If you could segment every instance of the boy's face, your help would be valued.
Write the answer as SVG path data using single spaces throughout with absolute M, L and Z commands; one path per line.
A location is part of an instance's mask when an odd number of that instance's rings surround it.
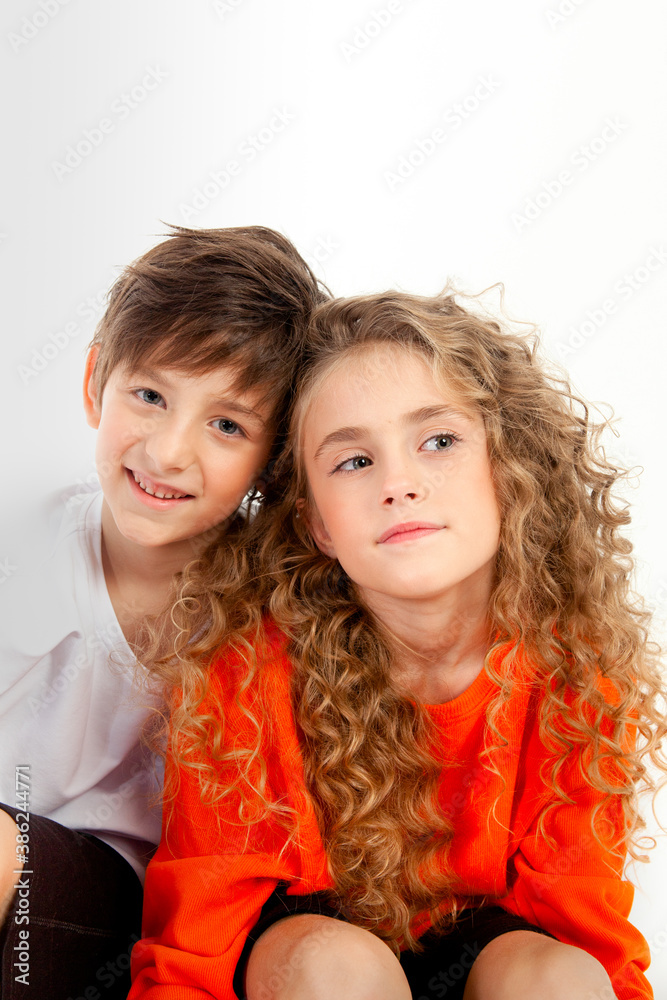
M 96 463 L 105 499 L 119 532 L 129 541 L 145 547 L 164 546 L 197 538 L 231 516 L 266 464 L 274 435 L 270 399 L 264 386 L 242 393 L 233 388 L 235 375 L 225 367 L 204 375 L 190 375 L 162 368 L 130 372 L 123 368 L 114 369 L 99 399 L 92 375 L 94 356 L 89 361 L 84 389 L 84 401 L 89 424 L 98 430 Z

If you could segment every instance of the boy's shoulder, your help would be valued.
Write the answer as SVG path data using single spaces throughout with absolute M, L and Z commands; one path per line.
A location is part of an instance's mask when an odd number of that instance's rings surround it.
M 24 502 L 4 520 L 1 531 L 0 552 L 4 574 L 0 590 L 0 622 L 3 646 L 28 651 L 37 656 L 56 646 L 66 635 L 81 628 L 81 595 L 95 592 L 104 582 L 101 558 L 101 493 L 99 489 L 73 486 Z
M 8 554 L 8 579 L 31 577 L 36 585 L 48 566 L 68 549 L 79 550 L 90 559 L 91 552 L 85 542 L 99 540 L 101 529 L 102 493 L 99 487 L 77 485 L 60 490 L 55 490 L 36 498 L 23 498 L 5 515 L 0 532 L 0 552 Z

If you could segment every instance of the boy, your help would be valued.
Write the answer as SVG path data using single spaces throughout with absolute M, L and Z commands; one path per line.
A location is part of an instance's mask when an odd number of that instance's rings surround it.
M 171 236 L 126 269 L 113 287 L 107 310 L 96 332 L 86 364 L 83 399 L 88 422 L 98 430 L 96 460 L 101 490 L 60 495 L 30 528 L 31 564 L 28 554 L 2 590 L 0 710 L 0 900 L 2 997 L 124 998 L 129 987 L 129 951 L 140 933 L 142 871 L 160 836 L 160 813 L 148 807 L 154 771 L 141 746 L 141 730 L 160 704 L 155 689 L 137 683 L 135 651 L 141 654 L 144 622 L 167 608 L 175 575 L 207 545 L 243 527 L 235 512 L 269 461 L 312 307 L 325 297 L 314 276 L 288 240 L 269 229 L 254 227 L 206 231 L 175 228 Z

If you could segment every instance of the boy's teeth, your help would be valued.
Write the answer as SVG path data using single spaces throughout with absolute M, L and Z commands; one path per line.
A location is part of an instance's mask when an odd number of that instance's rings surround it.
M 147 484 L 133 473 L 133 477 L 141 488 L 150 495 L 154 496 L 161 499 L 178 499 L 186 497 L 188 494 L 178 493 L 166 493 L 152 488 L 150 484 Z

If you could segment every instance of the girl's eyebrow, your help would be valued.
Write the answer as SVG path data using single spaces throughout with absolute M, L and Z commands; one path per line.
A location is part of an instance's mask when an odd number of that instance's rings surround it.
M 452 418 L 469 422 L 470 416 L 448 405 L 425 406 L 405 414 L 401 418 L 401 423 L 407 425 L 416 424 L 436 418 Z M 369 433 L 368 429 L 362 426 L 348 426 L 337 429 L 326 435 L 315 452 L 314 458 L 317 459 L 324 450 L 332 444 L 357 441 Z
M 468 414 L 449 405 L 443 404 L 444 405 L 426 406 L 407 414 L 402 418 L 402 422 L 409 424 L 418 423 L 435 418 L 443 417 L 461 420 L 469 422 L 472 417 Z
M 338 429 L 326 435 L 315 452 L 314 458 L 317 459 L 324 450 L 331 444 L 343 442 L 351 442 L 360 439 L 367 432 L 366 428 L 349 426 Z

